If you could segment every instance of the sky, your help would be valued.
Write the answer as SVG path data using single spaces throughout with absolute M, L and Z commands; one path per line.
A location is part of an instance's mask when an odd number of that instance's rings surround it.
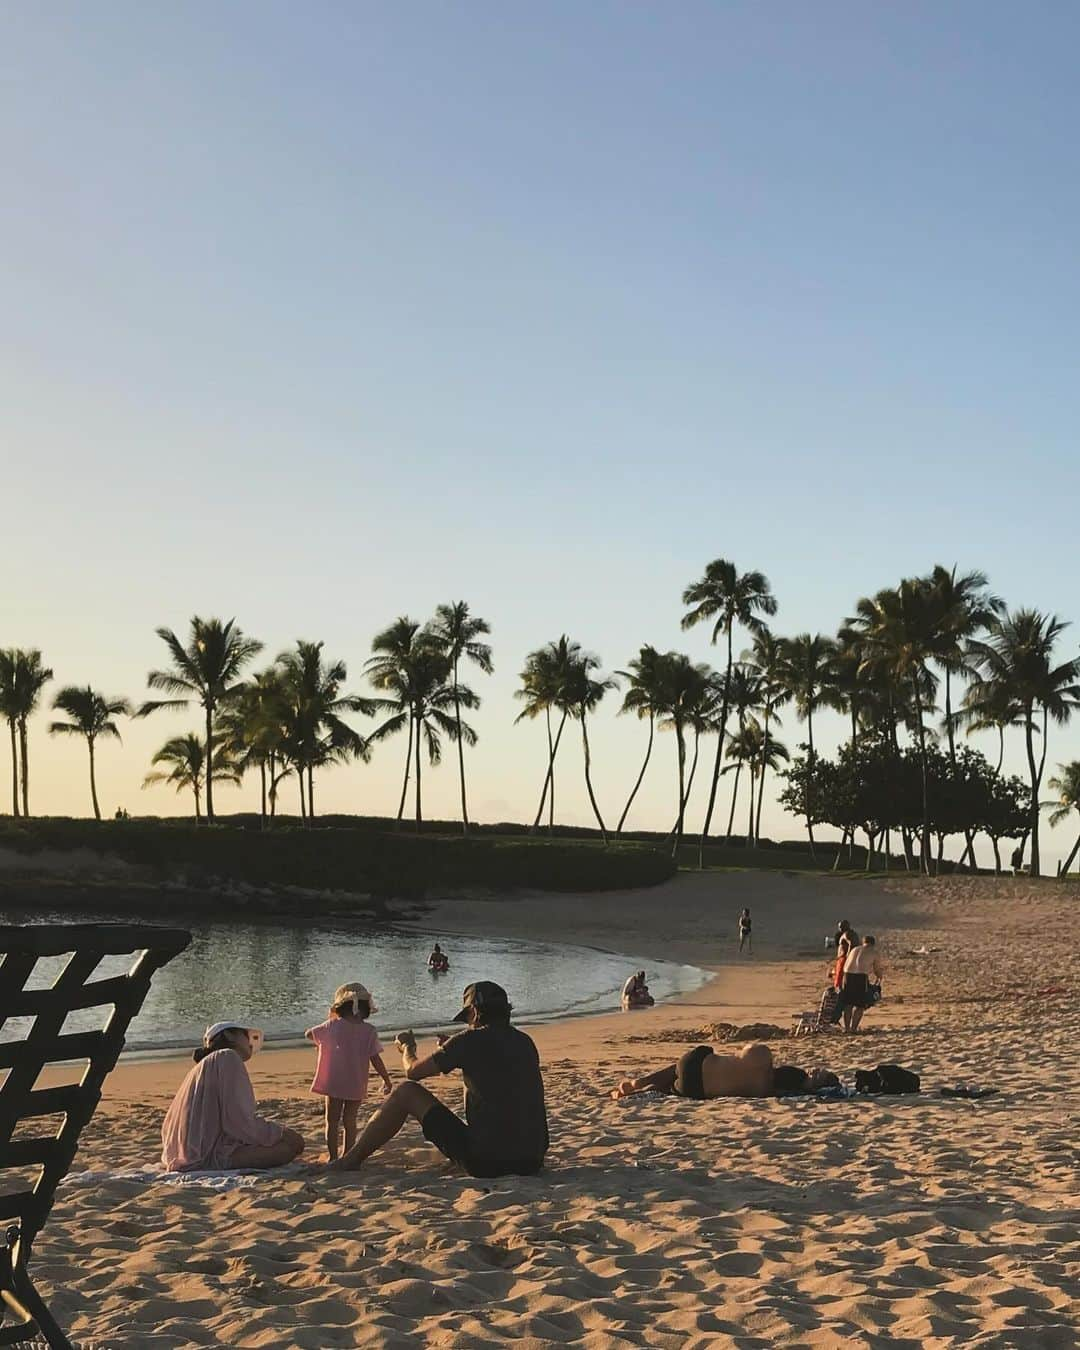
M 705 629 L 680 633 L 681 591 L 717 556 L 766 572 L 778 599 L 777 632 L 833 631 L 859 597 L 940 563 L 983 568 L 1005 600 L 1079 619 L 1074 515 L 1080 497 L 1077 266 L 1080 11 L 1066 3 L 796 3 L 290 4 L 271 1 L 163 6 L 107 1 L 13 7 L 0 54 L 0 408 L 0 495 L 7 566 L 0 594 L 0 645 L 40 646 L 57 679 L 140 700 L 164 652 L 154 628 L 184 629 L 192 614 L 233 617 L 273 655 L 299 638 L 324 639 L 359 691 L 372 636 L 401 613 L 424 620 L 438 603 L 463 598 L 492 625 L 496 674 L 474 680 L 484 700 L 469 769 L 477 819 L 531 819 L 545 768 L 542 727 L 514 725 L 514 691 L 525 653 L 565 631 L 617 671 L 647 642 L 718 662 Z M 124 744 L 101 751 L 99 787 L 106 811 L 182 813 L 187 801 L 140 785 L 154 749 L 197 717 L 164 713 L 123 727 Z M 82 747 L 47 735 L 48 710 L 31 726 L 32 808 L 46 814 L 90 811 Z M 609 697 L 591 732 L 601 810 L 617 819 L 644 750 L 645 730 Z M 328 772 L 317 785 L 323 810 L 393 811 L 405 744 L 385 743 L 371 762 Z M 629 824 L 666 829 L 675 803 L 674 747 L 663 737 Z M 558 784 L 561 819 L 588 823 L 579 742 L 568 742 Z M 426 811 L 453 815 L 458 787 L 450 763 L 426 776 Z M 1049 763 L 1080 756 L 1080 725 L 1052 735 Z M 763 830 L 794 838 L 800 829 L 767 799 Z M 221 795 L 219 809 L 254 808 L 254 782 Z M 844 736 L 839 718 L 814 727 L 823 750 Z M 1072 826 L 1047 836 L 1051 860 L 1072 845 Z M 792 749 L 806 733 L 788 716 L 780 734 Z M 1077 655 L 1080 627 L 1068 629 L 1062 659 Z M 1006 762 L 1023 769 L 1019 737 Z

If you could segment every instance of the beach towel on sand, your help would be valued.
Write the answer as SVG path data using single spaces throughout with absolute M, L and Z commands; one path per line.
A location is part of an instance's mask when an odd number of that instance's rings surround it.
M 303 1164 L 291 1164 L 280 1168 L 249 1171 L 232 1170 L 226 1171 L 204 1171 L 170 1172 L 159 1166 L 154 1166 L 137 1169 L 89 1170 L 69 1173 L 60 1183 L 60 1187 L 97 1185 L 115 1182 L 135 1183 L 147 1186 L 157 1184 L 204 1188 L 217 1191 L 225 1191 L 252 1187 L 261 1180 L 286 1180 L 299 1178 L 308 1170 Z

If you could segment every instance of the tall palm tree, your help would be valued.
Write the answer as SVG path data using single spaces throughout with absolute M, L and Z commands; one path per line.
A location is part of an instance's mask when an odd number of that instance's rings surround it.
M 685 815 L 697 761 L 697 747 L 701 734 L 713 728 L 722 693 L 718 685 L 719 678 L 703 663 L 694 663 L 685 654 L 669 652 L 663 656 L 662 685 L 662 704 L 659 711 L 660 730 L 673 730 L 676 738 L 678 785 L 678 806 L 676 820 L 672 832 L 672 853 L 677 858 L 684 830 Z M 686 770 L 686 729 L 693 728 L 695 740 L 694 759 L 689 775 Z
M 1080 705 L 1080 659 L 1054 665 L 1054 650 L 1067 624 L 1056 617 L 1026 608 L 997 615 L 988 626 L 986 639 L 972 643 L 972 654 L 980 672 L 972 686 L 972 700 L 975 705 L 986 702 L 1005 707 L 1019 705 L 1023 721 L 1031 790 L 1031 875 L 1040 875 L 1039 823 L 1040 815 L 1039 793 L 1046 759 L 1049 722 L 1064 725 Z M 1041 732 L 1041 755 L 1036 759 L 1035 737 Z
M 726 640 L 726 664 L 715 760 L 706 814 L 699 846 L 699 868 L 704 864 L 704 849 L 714 809 L 722 764 L 727 723 L 733 654 L 733 630 L 737 623 L 755 634 L 764 627 L 762 616 L 769 617 L 776 613 L 777 605 L 767 578 L 757 570 L 739 575 L 734 564 L 726 559 L 716 559 L 708 564 L 702 577 L 683 591 L 682 602 L 690 607 L 680 623 L 684 631 L 709 620 L 713 623 L 711 641 L 714 645 L 722 634 Z
M 309 822 L 315 819 L 314 788 L 315 767 L 344 762 L 351 758 L 369 759 L 371 752 L 367 741 L 343 720 L 344 713 L 372 716 L 378 707 L 377 701 L 343 693 L 341 687 L 348 675 L 345 661 L 325 661 L 323 655 L 323 643 L 298 640 L 295 647 L 281 653 L 277 658 L 284 704 L 283 745 L 300 781 L 302 814 L 305 776 L 307 788 L 306 816 Z
M 455 689 L 459 687 L 459 664 L 464 659 L 469 660 L 485 674 L 491 674 L 493 670 L 491 646 L 477 640 L 492 632 L 487 621 L 470 613 L 468 604 L 463 600 L 449 604 L 439 605 L 429 629 L 436 643 L 450 660 L 452 682 Z M 463 833 L 468 833 L 470 824 L 468 816 L 464 756 L 465 739 L 461 734 L 461 700 L 455 696 L 454 713 L 458 728 L 457 741 L 458 751 Z
M 288 704 L 281 667 L 272 666 L 247 680 L 234 690 L 219 713 L 218 726 L 221 742 L 241 774 L 253 767 L 258 768 L 260 779 L 260 817 L 263 828 L 275 817 L 279 784 L 294 771 L 288 758 L 286 741 Z
M 607 692 L 618 687 L 616 678 L 595 675 L 600 666 L 599 658 L 590 653 L 580 652 L 571 668 L 561 694 L 561 706 L 571 718 L 580 722 L 583 740 L 584 772 L 587 793 L 605 845 L 607 841 L 606 828 L 596 801 L 591 778 L 591 753 L 587 727 L 588 714 L 596 710 Z
M 13 814 L 18 815 L 18 791 L 21 787 L 21 815 L 29 818 L 29 787 L 28 722 L 38 706 L 44 685 L 53 678 L 53 672 L 43 664 L 40 650 L 11 648 L 0 654 L 0 706 L 9 724 L 13 762 Z
M 0 653 L 0 713 L 7 721 L 10 739 L 11 763 L 12 815 L 16 818 L 20 816 L 19 802 L 18 705 L 19 695 L 16 681 L 17 649 L 2 649 Z
M 733 756 L 732 747 L 738 738 L 740 747 L 743 751 L 749 743 L 743 735 L 751 710 L 759 707 L 760 691 L 760 681 L 754 668 L 740 662 L 732 668 L 729 692 L 729 707 L 736 714 L 737 730 L 729 740 L 729 759 Z M 724 842 L 730 842 L 741 769 L 743 761 L 737 763 L 731 807 Z
M 961 708 L 953 714 L 954 721 L 965 726 L 967 735 L 988 731 L 994 731 L 998 737 L 998 756 L 995 772 L 1000 777 L 1003 763 L 1005 744 L 1005 731 L 1011 728 L 1019 728 L 1025 725 L 1023 706 L 1004 685 L 980 683 L 975 676 L 975 681 L 967 687 Z
M 784 667 L 784 679 L 799 718 L 807 724 L 808 747 L 811 767 L 816 757 L 813 733 L 813 715 L 820 707 L 837 707 L 838 697 L 831 684 L 831 670 L 836 648 L 833 640 L 820 634 L 804 633 L 783 641 Z M 807 825 L 811 856 L 816 858 L 816 848 L 813 830 L 813 809 L 808 790 L 807 813 Z
M 1048 779 L 1047 786 L 1058 795 L 1055 801 L 1041 803 L 1043 807 L 1051 810 L 1050 823 L 1052 827 L 1061 823 L 1071 817 L 1073 811 L 1080 812 L 1080 761 L 1072 761 L 1066 764 L 1059 764 L 1059 774 Z M 1065 877 L 1080 850 L 1080 837 L 1079 835 L 1070 852 L 1061 867 L 1061 876 Z
M 554 766 L 564 728 L 569 715 L 564 693 L 572 671 L 581 654 L 581 646 L 564 635 L 529 653 L 520 676 L 521 686 L 513 695 L 526 705 L 515 719 L 515 724 L 524 720 L 534 720 L 542 714 L 545 719 L 548 749 L 547 765 L 539 806 L 531 830 L 537 830 L 547 802 L 549 813 L 549 831 L 554 831 L 555 793 Z M 553 711 L 559 718 L 557 731 L 553 737 L 552 728 Z
M 364 666 L 372 685 L 386 696 L 373 701 L 372 707 L 391 714 L 371 735 L 370 742 L 382 740 L 408 727 L 415 787 L 415 824 L 418 832 L 422 824 L 422 747 L 426 746 L 429 765 L 441 763 L 443 735 L 454 741 L 460 735 L 469 746 L 476 743 L 476 732 L 457 716 L 456 709 L 477 707 L 480 701 L 471 689 L 452 680 L 451 662 L 429 634 L 407 618 L 400 618 L 373 641 L 374 656 Z M 409 770 L 407 765 L 398 820 L 403 809 Z
M 203 789 L 207 782 L 208 758 L 204 742 L 194 733 L 170 738 L 154 755 L 150 763 L 166 768 L 152 771 L 144 777 L 143 788 L 163 782 L 175 786 L 177 793 L 190 789 L 194 796 L 196 824 L 201 823 L 201 801 Z M 221 745 L 213 747 L 217 752 L 215 759 L 215 773 L 220 781 L 239 782 L 239 773 Z
M 642 782 L 651 757 L 657 714 L 663 710 L 665 662 L 664 657 L 652 645 L 643 645 L 637 657 L 628 662 L 628 670 L 618 672 L 619 676 L 627 680 L 628 686 L 618 715 L 633 714 L 642 720 L 648 719 L 648 736 L 644 760 L 618 822 L 615 835 L 621 835 L 624 823 Z
M 763 724 L 762 752 L 770 744 L 769 735 L 770 723 L 780 724 L 778 709 L 786 704 L 791 696 L 786 684 L 785 673 L 785 649 L 783 640 L 775 635 L 763 624 L 749 649 L 743 653 L 741 661 L 756 672 L 759 683 Z M 775 766 L 763 761 L 758 767 L 760 778 L 756 815 L 751 833 L 753 846 L 757 846 L 760 836 L 760 825 L 764 791 L 765 770 Z
M 173 698 L 143 702 L 136 715 L 141 718 L 159 710 L 186 707 L 193 698 L 203 707 L 205 727 L 205 789 L 207 822 L 213 823 L 215 816 L 213 798 L 215 733 L 214 726 L 217 710 L 238 687 L 241 671 L 262 649 L 262 643 L 247 637 L 232 619 L 224 623 L 219 619 L 194 616 L 190 622 L 188 646 L 184 646 L 173 631 L 163 627 L 156 630 L 172 657 L 172 669 L 152 670 L 146 679 L 151 689 L 173 694 Z M 235 781 L 235 768 L 231 775 L 221 775 L 230 781 Z
M 121 698 L 109 699 L 89 687 L 67 686 L 58 693 L 53 702 L 53 709 L 66 713 L 70 721 L 53 721 L 49 727 L 49 734 L 79 735 L 85 738 L 88 749 L 91 796 L 95 819 L 101 821 L 101 815 L 96 786 L 95 763 L 95 744 L 99 738 L 121 739 L 114 717 L 132 715 L 132 709 L 128 700 Z
M 786 745 L 771 734 L 752 716 L 747 723 L 745 734 L 749 751 L 750 783 L 750 817 L 748 823 L 748 837 L 755 837 L 760 829 L 760 810 L 766 770 L 777 771 L 783 763 L 787 763 L 790 758 Z M 757 787 L 757 808 L 755 816 L 754 793 L 755 783 Z

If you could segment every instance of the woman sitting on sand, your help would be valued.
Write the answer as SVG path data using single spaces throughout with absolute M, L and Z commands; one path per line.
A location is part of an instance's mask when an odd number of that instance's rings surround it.
M 193 1051 L 194 1067 L 189 1071 L 169 1108 L 162 1126 L 162 1164 L 168 1171 L 266 1169 L 288 1164 L 303 1151 L 304 1140 L 295 1130 L 264 1119 L 256 1113 L 256 1098 L 245 1064 L 261 1043 L 262 1033 L 228 1019 L 207 1027 L 202 1046 Z
M 698 1046 L 684 1054 L 677 1062 L 643 1077 L 625 1080 L 610 1094 L 616 1101 L 640 1092 L 653 1091 L 672 1094 L 695 1100 L 705 1100 L 728 1096 L 761 1097 L 799 1093 L 811 1090 L 809 1077 L 804 1070 L 789 1066 L 774 1067 L 772 1052 L 764 1043 L 750 1043 L 737 1054 L 719 1054 L 709 1045 Z

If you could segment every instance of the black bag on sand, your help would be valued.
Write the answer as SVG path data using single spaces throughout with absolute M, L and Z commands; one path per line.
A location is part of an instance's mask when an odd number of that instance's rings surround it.
M 855 1092 L 884 1095 L 895 1095 L 914 1094 L 920 1091 L 921 1081 L 919 1075 L 894 1064 L 880 1064 L 875 1069 L 855 1071 Z

